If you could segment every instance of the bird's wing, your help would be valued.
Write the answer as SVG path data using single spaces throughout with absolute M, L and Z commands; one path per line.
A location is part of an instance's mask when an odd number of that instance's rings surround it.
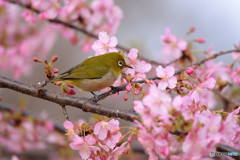
M 94 64 L 88 64 L 84 63 L 79 65 L 78 65 L 69 70 L 69 71 L 65 72 L 61 75 L 64 75 L 61 77 L 60 78 L 64 80 L 71 79 L 97 79 L 102 78 L 102 76 L 108 73 L 109 69 L 109 68 L 104 66 L 100 67 L 96 67 L 96 65 Z

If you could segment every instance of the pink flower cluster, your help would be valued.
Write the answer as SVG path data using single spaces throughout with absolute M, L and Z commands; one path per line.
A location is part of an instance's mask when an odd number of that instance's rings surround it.
M 230 75 L 234 83 L 238 84 L 240 87 L 240 66 L 238 66 L 232 70 L 231 71 Z
M 95 0 L 91 1 L 85 0 L 64 0 L 62 4 L 57 0 L 33 0 L 27 1 L 25 0 L 28 4 L 40 11 L 40 14 L 38 14 L 38 19 L 42 20 L 47 19 L 53 19 L 57 18 L 71 23 L 80 24 L 84 28 L 89 31 L 93 33 L 97 33 L 101 31 L 105 31 L 111 34 L 113 34 L 116 30 L 122 17 L 123 17 L 121 9 L 115 5 L 113 0 Z M 60 27 L 64 37 L 70 40 L 73 44 L 77 44 L 79 42 L 80 45 L 82 45 L 82 51 L 87 52 L 85 51 L 90 51 L 91 47 L 92 39 L 87 38 L 82 41 L 78 42 L 77 32 L 71 29 L 64 27 Z M 35 23 L 37 20 L 36 14 L 30 10 L 25 10 L 22 14 L 26 21 Z
M 80 155 L 82 159 L 92 159 L 97 160 L 104 159 L 109 160 L 118 159 L 119 156 L 125 152 L 127 142 L 122 143 L 120 147 L 116 146 L 117 142 L 118 144 L 122 138 L 123 138 L 119 127 L 119 121 L 113 119 L 109 121 L 101 121 L 97 122 L 94 126 L 90 127 L 85 123 L 79 123 L 75 125 L 71 122 L 69 121 L 65 121 L 63 125 L 67 130 L 66 136 L 67 135 L 68 135 L 70 142 L 71 140 L 70 147 L 75 150 L 78 150 Z
M 132 69 L 127 69 L 125 73 L 128 74 L 129 74 L 133 77 L 136 77 L 140 78 L 140 77 L 144 78 L 147 76 L 144 74 L 150 71 L 152 67 L 151 64 L 144 62 L 146 61 L 141 61 L 137 59 L 138 54 L 138 50 L 134 48 L 129 51 L 128 55 L 127 59 L 128 57 L 129 64 L 127 64 L 134 68 Z M 117 38 L 115 36 L 109 37 L 106 32 L 100 32 L 99 35 L 99 40 L 97 40 L 93 43 L 92 48 L 95 52 L 96 53 L 95 56 L 111 52 L 118 52 L 118 49 L 117 51 L 116 46 L 118 42 Z M 134 79 L 136 80 L 138 78 Z
M 139 79 L 144 78 L 146 77 L 146 73 L 150 71 L 152 67 L 150 63 L 146 63 L 144 60 L 140 61 L 141 60 L 137 59 L 138 54 L 138 50 L 134 48 L 130 50 L 128 54 L 128 58 L 130 62 L 129 65 L 134 68 L 132 69 L 128 69 L 126 70 L 126 74 L 129 74 L 133 77 L 135 77 L 134 81 L 135 80 Z
M 177 39 L 175 35 L 172 34 L 169 28 L 166 28 L 166 32 L 164 36 L 163 34 L 161 37 L 161 39 L 164 43 L 163 48 L 162 48 L 164 53 L 165 53 L 169 55 L 171 54 L 172 55 L 176 58 L 179 58 L 181 56 L 181 52 L 187 49 L 187 43 L 186 41 L 181 39 Z
M 115 48 L 118 42 L 116 37 L 115 36 L 109 37 L 106 32 L 100 32 L 98 36 L 99 38 L 99 40 L 97 40 L 93 43 L 92 48 L 95 52 L 95 56 L 100 55 L 111 52 L 117 52 L 117 49 Z
M 50 50 L 55 40 L 56 35 L 52 28 L 48 25 L 43 25 L 42 28 L 28 24 L 23 22 L 19 19 L 19 15 L 20 11 L 18 7 L 13 5 L 6 5 L 7 6 L 2 6 L 0 16 L 0 24 L 1 22 L 0 31 L 1 38 L 0 41 L 0 69 L 7 71 L 13 71 L 13 75 L 15 79 L 19 79 L 22 74 L 27 75 L 32 71 L 32 64 L 33 66 L 32 58 L 33 56 L 46 57 Z M 46 34 L 48 36 L 46 39 Z
M 123 83 L 123 82 L 127 82 L 128 83 L 127 88 L 128 93 L 133 87 L 134 94 L 137 95 L 141 92 L 142 88 L 140 85 L 132 84 L 131 85 L 131 81 L 142 79 L 145 79 L 146 77 L 146 73 L 150 71 L 152 67 L 150 63 L 146 63 L 143 59 L 142 61 L 137 58 L 138 54 L 138 50 L 134 48 L 132 48 L 129 52 L 127 58 L 128 65 L 129 65 L 134 69 L 128 69 L 128 67 L 125 71 L 126 77 L 127 80 L 122 80 L 124 79 L 120 78 L 114 83 L 114 86 L 117 86 Z M 105 32 L 100 32 L 98 36 L 99 38 L 99 40 L 97 40 L 93 43 L 92 48 L 95 52 L 95 56 L 111 52 L 118 52 L 117 48 L 116 50 L 117 42 L 118 42 L 116 37 L 115 36 L 111 36 L 111 37 Z M 127 100 L 128 94 L 127 92 L 124 99 Z M 119 54 L 123 54 L 123 50 L 122 52 Z
M 156 73 L 157 77 L 161 78 L 161 79 L 158 85 L 158 88 L 162 90 L 166 90 L 167 87 L 171 89 L 175 88 L 177 83 L 177 80 L 175 76 L 174 77 L 175 71 L 174 67 L 170 66 L 168 66 L 165 68 L 164 69 L 161 65 L 156 68 Z
M 61 145 L 65 145 L 65 140 L 59 133 L 55 132 L 54 131 L 54 127 L 53 123 L 49 120 L 44 119 L 46 118 L 38 119 L 34 119 L 30 117 L 25 116 L 18 112 L 0 112 L 0 145 L 8 150 L 8 151 L 18 153 L 28 150 L 38 149 L 42 149 L 46 148 L 46 144 L 48 143 Z
M 219 114 L 212 111 L 206 108 L 202 108 L 200 104 L 193 102 L 189 96 L 183 96 L 185 97 L 178 96 L 173 99 L 171 95 L 162 91 L 155 86 L 150 86 L 148 94 L 144 97 L 142 101 L 134 101 L 133 109 L 141 116 L 141 122 L 135 121 L 138 125 L 137 139 L 143 146 L 149 155 L 149 159 L 157 159 L 158 156 L 162 158 L 166 157 L 174 159 L 200 159 L 205 156 L 209 156 L 210 151 L 216 151 L 216 144 L 221 143 L 240 148 L 239 140 L 238 142 L 240 126 L 237 122 L 237 114 L 239 113 L 240 107 L 231 113 L 229 113 L 226 119 Z M 175 133 L 181 134 L 181 138 L 174 134 Z

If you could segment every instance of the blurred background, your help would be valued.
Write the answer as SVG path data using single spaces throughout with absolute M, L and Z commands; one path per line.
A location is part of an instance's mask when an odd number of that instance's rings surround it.
M 237 43 L 238 44 L 240 40 L 240 0 L 203 0 L 199 1 L 185 0 L 178 1 L 178 0 L 169 1 L 163 0 L 154 0 L 150 1 L 142 0 L 115 0 L 115 4 L 121 8 L 124 16 L 115 35 L 118 39 L 119 44 L 123 45 L 129 48 L 136 47 L 142 56 L 150 59 L 159 60 L 163 54 L 161 50 L 162 44 L 159 37 L 165 33 L 165 28 L 169 27 L 173 33 L 179 38 L 183 38 L 190 27 L 195 26 L 197 30 L 191 35 L 187 39 L 204 37 L 207 43 L 194 46 L 199 49 L 208 50 L 209 46 L 213 44 L 213 51 L 220 51 L 233 49 L 233 44 Z M 24 101 L 27 109 L 37 115 L 38 114 L 43 111 L 47 111 L 49 118 L 60 124 L 65 120 L 60 106 L 53 103 L 28 96 L 6 89 L 0 89 L 0 94 L 3 98 L 3 102 L 16 107 L 20 102 Z M 67 40 L 66 40 L 59 35 L 57 41 L 48 57 L 49 61 L 53 55 L 58 55 L 59 59 L 55 65 L 61 72 L 65 71 L 81 62 L 89 56 L 95 53 L 80 53 L 80 46 L 74 46 Z M 123 101 L 124 94 L 120 94 L 109 97 L 99 103 L 103 104 L 112 108 L 117 108 L 123 110 L 130 110 L 132 107 L 132 97 L 129 97 L 127 102 Z M 43 65 L 35 63 L 33 73 L 28 76 L 22 77 L 21 80 L 25 83 L 32 84 L 36 84 L 41 81 L 45 80 Z M 82 118 L 88 121 L 92 114 L 90 113 L 85 113 L 78 109 L 67 106 L 67 111 L 69 116 L 72 121 Z M 83 97 L 93 97 L 90 93 L 81 92 L 76 89 L 77 93 L 76 96 Z M 227 63 L 232 61 L 231 55 L 226 55 L 218 59 Z M 45 88 L 61 93 L 59 88 L 51 84 L 50 84 Z M 1 75 L 12 76 L 5 72 L 1 72 Z M 79 34 L 79 39 L 85 35 Z M 130 122 L 123 121 L 123 125 Z

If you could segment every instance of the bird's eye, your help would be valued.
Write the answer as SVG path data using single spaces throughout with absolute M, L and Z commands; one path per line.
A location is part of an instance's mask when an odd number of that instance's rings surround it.
M 123 62 L 122 61 L 118 61 L 118 65 L 121 66 L 123 66 Z

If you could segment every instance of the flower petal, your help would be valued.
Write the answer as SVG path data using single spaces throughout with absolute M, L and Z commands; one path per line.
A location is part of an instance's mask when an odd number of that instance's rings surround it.
M 161 78 L 165 77 L 165 72 L 162 66 L 161 65 L 157 67 L 156 70 L 156 75 Z

